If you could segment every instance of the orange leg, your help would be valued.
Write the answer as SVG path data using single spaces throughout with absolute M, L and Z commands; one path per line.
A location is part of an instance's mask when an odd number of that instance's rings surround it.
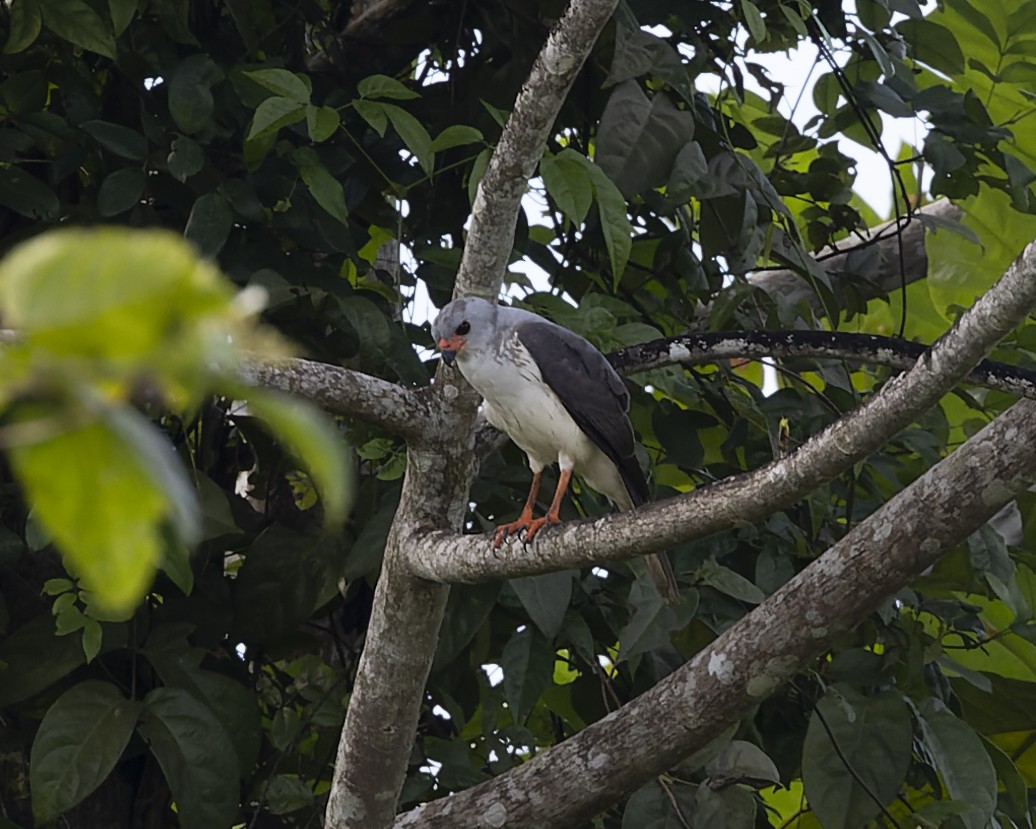
M 533 512 L 541 481 L 542 471 L 534 473 L 527 500 L 519 517 L 516 521 L 498 526 L 494 534 L 493 547 L 498 548 L 510 535 L 519 534 L 523 530 L 528 528 L 533 522 Z
M 557 486 L 550 508 L 543 517 L 529 521 L 526 527 L 525 543 L 529 543 L 542 528 L 549 524 L 556 524 L 561 522 L 559 512 L 561 504 L 572 474 L 571 470 L 561 469 Z

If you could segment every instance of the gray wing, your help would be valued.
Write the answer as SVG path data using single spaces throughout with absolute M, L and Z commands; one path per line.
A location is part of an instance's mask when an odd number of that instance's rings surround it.
M 635 455 L 635 442 L 632 426 L 628 417 L 629 393 L 621 379 L 601 353 L 582 337 L 553 323 L 532 320 L 518 324 L 515 329 L 520 342 L 530 352 L 546 382 L 579 427 L 617 467 L 635 506 L 649 501 L 649 487 Z

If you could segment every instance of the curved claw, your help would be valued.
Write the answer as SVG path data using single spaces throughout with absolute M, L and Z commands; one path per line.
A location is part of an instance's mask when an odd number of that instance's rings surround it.
M 526 535 L 524 541 L 525 545 L 531 543 L 534 538 L 538 533 L 542 529 L 549 524 L 556 524 L 560 523 L 560 517 L 548 513 L 542 517 L 529 522 L 526 528 Z
M 523 530 L 527 530 L 534 521 L 531 517 L 523 514 L 518 520 L 498 526 L 494 532 L 493 543 L 494 549 L 499 548 L 511 535 L 520 535 Z

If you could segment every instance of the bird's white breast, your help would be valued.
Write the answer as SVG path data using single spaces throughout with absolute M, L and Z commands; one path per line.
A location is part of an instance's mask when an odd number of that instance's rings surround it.
M 484 398 L 484 412 L 490 423 L 505 432 L 528 455 L 534 472 L 557 461 L 567 468 L 586 465 L 600 451 L 582 431 L 544 380 L 534 359 L 514 333 L 504 339 L 500 349 L 477 355 L 459 354 L 458 364 L 465 377 Z

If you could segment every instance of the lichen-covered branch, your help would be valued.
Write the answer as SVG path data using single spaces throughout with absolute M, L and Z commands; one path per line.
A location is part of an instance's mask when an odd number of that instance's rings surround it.
M 465 513 L 469 487 L 474 476 L 473 429 L 477 399 L 472 391 L 437 381 L 427 402 L 440 413 L 436 430 L 409 443 L 408 464 L 401 500 L 388 539 L 366 642 L 342 734 L 326 815 L 327 829 L 382 829 L 391 825 L 413 746 L 417 720 L 447 598 L 446 588 L 415 575 L 410 564 L 424 556 L 423 535 L 428 527 L 459 529 Z M 456 287 L 459 292 L 497 295 L 513 243 L 520 200 L 568 90 L 617 0 L 573 0 L 569 10 L 551 34 L 518 98 L 478 192 Z
M 738 332 L 694 333 L 639 344 L 619 350 L 609 355 L 609 360 L 621 374 L 631 375 L 641 371 L 673 365 L 691 366 L 736 359 L 789 358 L 829 359 L 907 369 L 911 368 L 928 348 L 923 344 L 875 335 L 822 331 L 748 331 Z M 1036 371 L 989 360 L 983 360 L 964 378 L 964 382 L 1036 400 Z
M 715 738 L 866 617 L 887 596 L 895 592 L 977 528 L 1031 482 L 1036 463 L 1036 403 L 1026 400 L 1015 406 L 885 505 L 757 608 L 666 679 L 619 710 L 508 773 L 473 788 L 424 805 L 400 817 L 396 829 L 478 829 L 537 826 L 564 826 L 590 817 Z
M 354 417 L 380 426 L 403 437 L 417 438 L 428 430 L 438 415 L 430 408 L 428 389 L 408 389 L 381 378 L 333 365 L 295 358 L 265 361 L 252 359 L 241 368 L 241 378 L 247 384 L 285 392 L 311 401 L 333 414 Z
M 474 294 L 495 300 L 513 247 L 515 228 L 521 199 L 541 157 L 562 104 L 586 58 L 617 4 L 617 0 L 572 0 L 565 15 L 551 32 L 516 100 L 512 114 L 478 188 L 463 258 L 455 286 L 455 296 Z
M 519 539 L 506 544 L 492 556 L 486 556 L 488 541 L 484 536 L 458 536 L 432 531 L 419 559 L 410 562 L 416 575 L 444 582 L 471 582 L 586 566 L 604 560 L 624 560 L 764 517 L 795 502 L 865 458 L 935 404 L 942 395 L 968 375 L 986 352 L 1023 321 L 1036 302 L 1036 246 L 1034 242 L 986 294 L 908 371 L 892 379 L 866 403 L 817 434 L 790 456 L 748 473 L 732 477 L 685 495 L 648 505 L 631 512 L 562 525 L 541 534 L 526 548 Z

